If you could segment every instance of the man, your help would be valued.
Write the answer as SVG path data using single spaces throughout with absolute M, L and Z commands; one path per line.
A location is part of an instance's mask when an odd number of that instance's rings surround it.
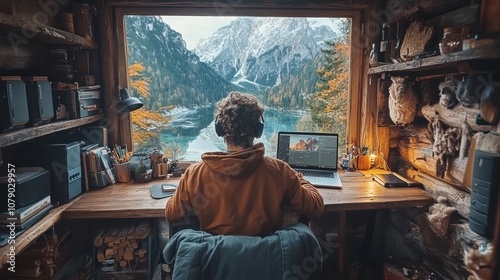
M 282 228 L 285 207 L 289 207 L 300 214 L 313 219 L 319 218 L 323 210 L 324 202 L 318 191 L 299 174 L 292 170 L 288 164 L 280 160 L 264 156 L 264 147 L 262 143 L 254 144 L 254 139 L 261 136 L 264 123 L 263 116 L 264 108 L 253 95 L 233 91 L 227 97 L 218 103 L 215 123 L 217 134 L 224 138 L 227 148 L 226 152 L 211 152 L 202 154 L 202 161 L 187 168 L 174 195 L 167 203 L 165 211 L 166 218 L 170 222 L 182 220 L 190 211 L 196 215 L 200 223 L 201 229 L 212 234 L 264 236 Z

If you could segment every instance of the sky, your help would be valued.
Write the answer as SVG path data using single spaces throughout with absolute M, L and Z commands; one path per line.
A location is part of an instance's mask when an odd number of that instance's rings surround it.
M 237 17 L 209 16 L 162 16 L 163 20 L 174 30 L 180 33 L 186 43 L 187 50 L 192 50 L 195 48 L 198 41 L 203 38 L 207 38 L 221 27 L 228 24 Z M 334 24 L 331 21 L 331 19 L 323 18 L 325 19 L 314 18 L 316 20 L 329 25 L 336 29 Z

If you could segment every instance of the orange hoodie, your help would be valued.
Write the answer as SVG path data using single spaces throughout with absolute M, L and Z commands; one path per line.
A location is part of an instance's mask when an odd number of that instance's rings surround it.
M 191 165 L 185 172 L 173 197 L 169 199 L 166 205 L 165 214 L 168 221 L 173 222 L 182 220 L 186 213 L 194 213 L 198 218 L 202 229 L 212 234 L 264 236 L 282 228 L 284 207 L 289 206 L 298 213 L 313 219 L 318 219 L 323 210 L 324 205 L 323 198 L 315 188 L 306 180 L 298 177 L 288 164 L 280 160 L 264 156 L 264 145 L 259 143 L 241 151 L 231 153 L 217 152 L 206 153 L 202 155 L 202 162 Z

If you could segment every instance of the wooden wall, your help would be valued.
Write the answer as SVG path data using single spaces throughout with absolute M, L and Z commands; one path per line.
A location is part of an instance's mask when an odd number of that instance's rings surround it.
M 448 169 L 442 177 L 436 173 L 437 156 L 433 153 L 433 143 L 429 136 L 428 123 L 437 116 L 448 127 L 462 128 L 465 116 L 474 133 L 493 131 L 499 131 L 499 125 L 477 125 L 475 121 L 479 111 L 478 103 L 470 109 L 460 105 L 448 110 L 439 104 L 423 105 L 418 73 L 408 72 L 403 74 L 417 79 L 414 88 L 421 100 L 416 120 L 412 125 L 404 127 L 395 126 L 389 119 L 387 105 L 389 80 L 380 81 L 377 89 L 379 106 L 378 114 L 379 118 L 378 128 L 389 132 L 379 137 L 380 141 L 387 144 L 389 152 L 388 162 L 392 170 L 423 183 L 425 188 L 437 201 L 438 197 L 444 197 L 448 206 L 455 209 L 450 219 L 450 223 L 444 236 L 438 235 L 433 229 L 433 224 L 428 220 L 429 209 L 393 211 L 389 214 L 389 223 L 385 233 L 386 242 L 385 253 L 393 257 L 408 258 L 425 265 L 444 279 L 467 279 L 469 275 L 464 263 L 464 252 L 479 248 L 492 240 L 479 235 L 469 229 L 468 223 L 471 194 L 471 186 L 465 182 L 465 172 L 469 157 L 459 158 L 458 153 L 450 158 Z M 418 16 L 436 27 L 438 39 L 442 34 L 443 27 L 468 25 L 476 28 L 479 24 L 479 4 L 470 4 L 470 1 L 429 1 L 425 0 L 415 1 L 402 1 L 388 0 L 384 11 L 395 19 L 402 19 Z M 436 87 L 449 73 L 434 71 L 432 77 L 425 81 L 432 81 Z M 462 78 L 469 73 L 454 70 L 457 77 Z M 479 74 L 488 75 L 488 70 L 482 70 Z M 434 94 L 438 95 L 439 89 L 435 88 Z

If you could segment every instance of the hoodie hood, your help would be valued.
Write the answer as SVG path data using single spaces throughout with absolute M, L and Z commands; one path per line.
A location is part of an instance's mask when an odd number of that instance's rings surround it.
M 265 151 L 263 143 L 258 143 L 250 147 L 240 151 L 230 153 L 224 152 L 210 152 L 202 155 L 202 160 L 213 172 L 225 175 L 230 177 L 239 179 L 247 177 L 248 175 L 252 173 L 262 159 Z

